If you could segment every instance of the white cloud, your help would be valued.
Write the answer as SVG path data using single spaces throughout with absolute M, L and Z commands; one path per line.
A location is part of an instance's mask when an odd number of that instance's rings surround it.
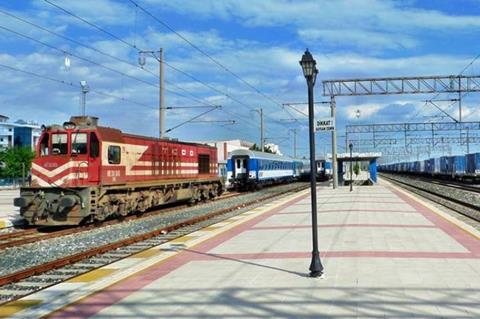
M 409 3 L 384 0 L 360 0 L 314 1 L 266 0 L 262 1 L 248 0 L 241 1 L 229 0 L 220 1 L 212 0 L 199 1 L 193 0 L 145 0 L 151 5 L 161 5 L 163 9 L 167 9 L 186 14 L 194 14 L 201 18 L 210 18 L 233 19 L 250 26 L 278 26 L 293 25 L 306 27 L 317 25 L 369 27 L 374 26 L 378 29 L 400 30 L 413 29 L 420 27 L 429 29 L 448 28 L 466 29 L 473 27 L 480 28 L 480 22 L 476 16 L 462 15 L 449 15 L 440 11 L 419 9 L 412 7 Z
M 411 36 L 401 34 L 397 33 L 379 32 L 357 30 L 341 29 L 332 30 L 320 29 L 311 29 L 302 29 L 298 31 L 299 35 L 306 43 L 320 41 L 329 45 L 342 46 L 346 48 L 353 48 L 367 50 L 367 52 L 373 52 L 385 49 L 408 49 L 413 48 L 418 45 L 418 41 Z
M 100 23 L 103 25 L 131 25 L 134 23 L 135 15 L 135 11 L 132 5 L 125 4 L 120 2 L 109 0 L 84 0 L 80 1 L 74 0 L 64 0 L 60 1 L 56 0 L 49 0 L 53 3 L 93 23 Z M 56 21 L 60 21 L 66 23 L 84 27 L 91 29 L 82 22 L 42 0 L 35 0 L 32 2 L 34 7 L 40 10 L 42 15 L 54 15 Z
M 358 48 L 383 49 L 400 49 L 416 47 L 422 41 L 422 32 L 429 31 L 448 33 L 463 31 L 468 32 L 480 28 L 480 17 L 473 15 L 452 15 L 436 10 L 425 10 L 412 7 L 411 3 L 382 0 L 298 1 L 280 0 L 266 0 L 262 1 L 248 0 L 243 1 L 227 0 L 222 1 L 210 0 L 201 1 L 191 0 L 146 0 L 149 4 L 161 6 L 164 10 L 168 10 L 205 19 L 219 19 L 227 21 L 234 21 L 248 27 L 284 27 L 291 28 L 297 32 L 306 43 L 310 43 L 319 39 L 331 45 L 350 45 Z

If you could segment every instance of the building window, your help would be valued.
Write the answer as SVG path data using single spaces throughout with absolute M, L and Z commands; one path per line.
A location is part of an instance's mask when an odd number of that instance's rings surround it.
M 109 164 L 120 164 L 121 160 L 121 150 L 119 146 L 109 146 L 108 149 L 108 160 Z
M 52 137 L 52 154 L 55 155 L 64 155 L 68 153 L 68 136 L 69 135 L 61 133 L 63 134 L 53 134 Z

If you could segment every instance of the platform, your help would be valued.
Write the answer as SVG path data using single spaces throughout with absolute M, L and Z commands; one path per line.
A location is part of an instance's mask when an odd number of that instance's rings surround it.
M 21 218 L 19 214 L 18 208 L 13 206 L 13 200 L 15 197 L 19 197 L 19 189 L 0 189 L 0 228 L 11 227 L 13 224 L 18 222 Z
M 307 277 L 311 251 L 310 204 L 308 191 L 300 192 L 199 231 L 29 296 L 11 304 L 0 308 L 0 314 L 26 318 L 34 318 L 46 315 L 50 318 L 199 318 L 397 318 L 401 317 L 436 318 L 480 318 L 480 232 L 382 180 L 375 186 L 356 187 L 351 194 L 346 186 L 335 190 L 328 188 L 318 188 L 319 233 L 322 261 L 325 268 L 325 279 Z

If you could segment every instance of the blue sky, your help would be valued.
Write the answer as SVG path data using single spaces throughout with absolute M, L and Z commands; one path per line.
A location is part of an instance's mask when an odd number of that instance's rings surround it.
M 375 0 L 325 1 L 247 0 L 243 1 L 185 0 L 138 0 L 138 4 L 251 85 L 255 90 L 221 68 L 160 23 L 147 15 L 129 1 L 97 0 L 48 0 L 123 40 L 119 41 L 79 20 L 43 0 L 0 2 L 0 27 L 7 28 L 42 42 L 47 46 L 0 28 L 0 64 L 70 83 L 74 86 L 41 79 L 0 66 L 0 114 L 49 124 L 63 122 L 79 111 L 79 80 L 87 80 L 92 90 L 87 97 L 87 113 L 100 117 L 102 124 L 139 134 L 156 135 L 158 130 L 158 96 L 157 79 L 158 62 L 147 58 L 146 71 L 136 67 L 139 49 L 164 49 L 167 63 L 204 83 L 200 83 L 169 67 L 165 68 L 167 106 L 222 105 L 222 109 L 209 112 L 202 120 L 236 120 L 236 125 L 206 124 L 188 124 L 172 131 L 169 136 L 185 140 L 214 140 L 239 138 L 254 141 L 259 140 L 258 115 L 250 109 L 262 107 L 265 111 L 266 138 L 280 145 L 282 153 L 292 154 L 292 129 L 298 129 L 299 155 L 307 154 L 307 130 L 305 118 L 293 110 L 285 111 L 280 103 L 306 101 L 306 86 L 298 61 L 307 46 L 316 58 L 320 72 L 318 81 L 335 78 L 388 76 L 442 75 L 457 74 L 480 53 L 480 0 L 401 1 Z M 345 97 L 337 100 L 337 124 L 340 137 L 345 124 L 432 121 L 439 111 L 421 101 L 433 96 Z M 167 110 L 167 129 L 172 127 L 208 109 Z M 463 99 L 464 120 L 480 120 L 477 95 L 471 94 Z M 318 154 L 329 149 L 329 134 L 317 135 Z M 27 24 L 5 13 L 26 20 L 77 42 L 71 42 Z M 474 75 L 480 71 L 480 61 L 475 61 L 463 74 Z M 328 107 L 318 107 L 316 117 L 323 117 L 329 113 Z M 65 53 L 70 56 L 71 66 L 67 72 L 63 66 Z M 117 58 L 113 59 L 80 45 L 87 45 Z M 321 84 L 315 90 L 317 100 L 321 100 Z M 441 105 L 455 115 L 455 106 Z M 89 63 L 81 59 L 88 59 L 111 70 Z M 354 116 L 357 109 L 362 113 L 358 120 Z M 294 116 L 298 122 L 286 122 Z

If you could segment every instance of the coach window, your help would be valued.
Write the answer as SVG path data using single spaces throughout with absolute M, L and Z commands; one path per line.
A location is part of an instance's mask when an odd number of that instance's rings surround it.
M 52 154 L 55 155 L 64 155 L 68 153 L 68 135 L 63 133 L 59 134 L 53 134 L 52 137 Z
M 90 135 L 90 157 L 93 158 L 97 158 L 99 155 L 99 141 L 95 133 L 91 132 Z
M 87 134 L 85 133 L 72 133 L 71 138 L 71 154 L 74 155 L 87 154 Z
M 120 164 L 121 160 L 121 150 L 119 146 L 109 146 L 108 149 L 108 160 L 109 164 Z
M 40 155 L 43 156 L 48 156 L 49 154 L 49 134 L 47 133 L 46 132 L 43 136 L 41 141 L 40 142 Z

